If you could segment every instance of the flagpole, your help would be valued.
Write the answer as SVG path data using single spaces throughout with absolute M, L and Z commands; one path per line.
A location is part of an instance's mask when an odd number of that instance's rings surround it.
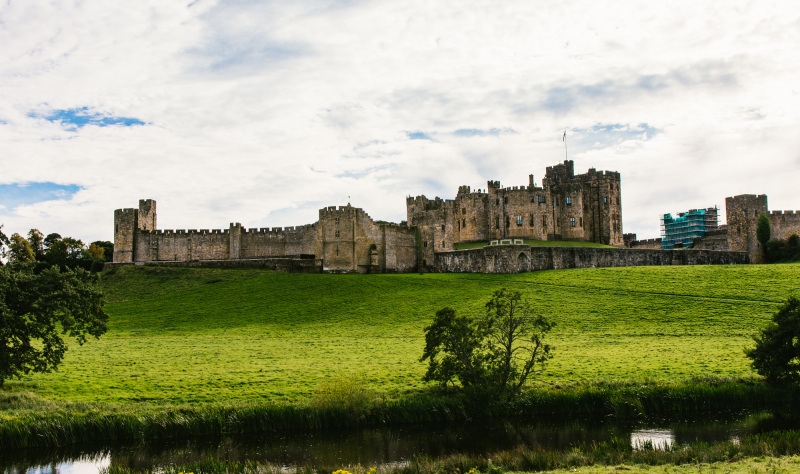
M 566 128 L 563 135 L 563 139 L 565 146 L 565 160 L 568 160 L 567 148 L 566 135 Z

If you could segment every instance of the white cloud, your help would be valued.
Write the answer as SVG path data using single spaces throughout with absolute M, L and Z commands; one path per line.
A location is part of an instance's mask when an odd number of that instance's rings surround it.
M 0 212 L 5 231 L 23 232 L 32 226 L 90 240 L 111 239 L 113 209 L 136 206 L 139 198 L 157 198 L 161 228 L 220 228 L 235 220 L 248 227 L 298 225 L 316 221 L 318 207 L 345 204 L 348 198 L 376 219 L 404 220 L 406 194 L 453 196 L 461 183 L 483 189 L 490 178 L 508 185 L 525 184 L 530 173 L 540 182 L 545 167 L 563 160 L 563 128 L 574 129 L 576 172 L 592 167 L 622 172 L 625 231 L 656 237 L 660 213 L 724 204 L 725 195 L 767 192 L 772 206 L 800 207 L 790 178 L 800 171 L 796 128 L 800 107 L 797 83 L 800 7 L 790 2 L 642 3 L 634 7 L 616 2 L 425 2 L 419 1 L 307 2 L 152 2 L 10 2 L 0 6 L 0 138 L 5 153 L 0 183 L 45 182 L 80 185 L 83 189 L 67 201 L 45 202 Z M 84 107 L 115 117 L 132 117 L 148 124 L 140 127 L 87 126 L 71 131 L 29 113 Z M 659 132 L 645 137 L 609 135 L 579 145 L 577 133 L 600 124 L 637 128 L 642 123 Z M 516 131 L 478 136 L 453 135 L 459 129 Z M 419 131 L 433 140 L 410 140 L 408 133 Z

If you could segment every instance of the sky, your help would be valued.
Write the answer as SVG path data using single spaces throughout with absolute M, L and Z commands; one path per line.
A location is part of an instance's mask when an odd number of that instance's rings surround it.
M 539 185 L 547 167 L 571 158 L 578 174 L 591 168 L 621 172 L 623 230 L 645 238 L 658 237 L 660 215 L 716 206 L 724 211 L 725 196 L 767 193 L 771 210 L 800 209 L 800 2 L 794 1 L 452 1 L 309 1 L 138 0 L 134 2 L 0 0 L 0 222 L 6 235 L 34 228 L 90 241 L 113 240 L 113 210 L 136 207 L 140 198 L 156 199 L 159 229 L 218 229 L 237 221 L 247 228 L 295 226 L 316 222 L 319 208 L 350 203 L 377 220 L 405 221 L 405 196 L 454 197 L 460 184 L 485 190 L 487 180 L 499 180 L 503 186 L 527 185 L 530 173 Z

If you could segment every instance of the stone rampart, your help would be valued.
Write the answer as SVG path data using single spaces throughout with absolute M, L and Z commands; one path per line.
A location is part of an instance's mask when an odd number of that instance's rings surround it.
M 638 266 L 749 264 L 749 256 L 747 252 L 739 252 L 689 249 L 678 250 L 636 249 L 578 247 L 533 247 L 526 245 L 502 245 L 465 250 L 437 253 L 435 263 L 435 271 L 446 273 L 460 272 L 467 273 L 515 273 L 531 271 L 559 269 Z
M 771 239 L 785 240 L 794 233 L 800 234 L 800 211 L 788 210 L 790 211 L 772 211 L 766 216 L 770 219 Z
M 292 273 L 322 273 L 322 261 L 318 259 L 278 257 L 277 258 L 257 259 L 222 260 L 163 261 L 137 262 L 136 265 L 177 267 L 210 268 L 254 268 Z M 131 265 L 128 263 L 115 263 L 105 262 L 105 268 L 111 268 L 116 266 Z

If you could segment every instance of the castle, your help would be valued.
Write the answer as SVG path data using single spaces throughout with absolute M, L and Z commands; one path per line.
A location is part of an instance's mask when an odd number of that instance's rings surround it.
M 745 194 L 726 198 L 725 203 L 727 224 L 706 232 L 703 236 L 694 239 L 689 248 L 699 250 L 744 252 L 748 254 L 750 262 L 759 263 L 763 261 L 763 249 L 756 236 L 757 223 L 760 215 L 764 215 L 769 219 L 772 239 L 785 240 L 792 234 L 796 233 L 800 234 L 800 211 L 769 210 L 767 196 L 763 194 L 759 195 Z M 636 234 L 624 234 L 625 247 L 633 249 L 660 249 L 665 247 L 661 239 L 636 240 Z
M 646 265 L 747 263 L 754 253 L 755 221 L 766 206 L 766 196 L 739 196 L 728 199 L 729 232 L 725 241 L 733 242 L 725 248 L 721 245 L 688 250 L 627 249 L 636 236 L 622 234 L 621 184 L 619 172 L 588 170 L 586 174 L 575 175 L 573 162 L 569 160 L 547 168 L 540 187 L 530 174 L 528 186 L 501 187 L 499 181 L 488 181 L 486 190 L 471 191 L 470 186 L 460 186 L 454 200 L 419 196 L 406 198 L 407 221 L 400 224 L 377 222 L 361 209 L 347 205 L 320 209 L 318 222 L 295 227 L 275 228 L 245 228 L 239 223 L 231 223 L 227 229 L 161 230 L 157 228 L 156 201 L 140 199 L 138 208 L 118 209 L 114 212 L 114 264 L 145 264 L 195 266 L 253 266 L 293 272 L 345 272 L 376 273 L 425 271 L 506 273 L 555 268 Z M 602 243 L 619 248 L 595 248 L 531 247 L 522 240 L 566 240 Z M 510 245 L 495 245 L 469 250 L 454 250 L 456 244 L 488 241 Z M 793 213 L 784 227 L 800 228 Z M 778 237 L 784 228 L 773 223 L 773 234 Z
M 461 186 L 454 200 L 428 199 L 425 195 L 406 198 L 408 225 L 419 227 L 424 241 L 433 245 L 423 247 L 424 261 L 433 261 L 434 253 L 453 250 L 455 244 L 503 239 L 556 240 L 586 241 L 618 246 L 623 246 L 620 176 L 617 172 L 589 170 L 586 174 L 575 175 L 573 161 L 568 160 L 547 169 L 541 187 L 535 185 L 533 175 L 529 176 L 529 185 L 501 188 L 499 181 L 488 181 L 486 190 L 471 191 L 469 186 Z
M 243 228 L 240 223 L 231 223 L 228 229 L 156 230 L 156 202 L 152 200 L 140 200 L 138 209 L 117 209 L 114 214 L 114 263 L 151 263 L 234 262 L 236 266 L 249 264 L 281 270 L 312 272 L 320 271 L 374 273 L 395 272 L 409 272 L 417 269 L 417 250 L 415 230 L 405 225 L 375 222 L 363 210 L 349 206 L 321 208 L 317 223 L 302 226 L 281 228 Z

